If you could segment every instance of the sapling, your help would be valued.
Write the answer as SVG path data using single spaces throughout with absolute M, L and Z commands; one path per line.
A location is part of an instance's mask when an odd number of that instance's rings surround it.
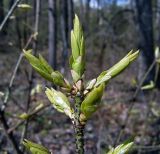
M 32 55 L 31 50 L 27 51 L 23 51 L 25 56 L 32 66 L 41 76 L 55 85 L 59 87 L 60 91 L 56 90 L 53 88 L 46 88 L 45 92 L 49 100 L 55 109 L 60 112 L 65 113 L 71 120 L 74 127 L 75 132 L 76 144 L 76 154 L 84 154 L 84 128 L 87 122 L 93 114 L 93 113 L 97 111 L 101 104 L 101 100 L 106 86 L 110 80 L 119 74 L 133 62 L 137 58 L 139 51 L 134 52 L 130 51 L 127 55 L 111 68 L 101 73 L 98 77 L 93 79 L 86 84 L 84 80 L 85 64 L 86 63 L 85 56 L 85 44 L 84 37 L 81 25 L 77 16 L 75 15 L 73 31 L 72 29 L 71 34 L 71 43 L 72 53 L 69 62 L 71 70 L 71 73 L 73 81 L 69 82 L 60 72 L 53 70 L 53 69 L 42 56 L 36 57 Z M 50 152 L 40 145 L 38 145 L 27 140 L 24 140 L 24 145 L 33 153 L 45 154 Z M 122 145 L 117 148 L 119 149 L 126 148 L 126 145 Z M 74 101 L 73 105 L 70 103 L 71 97 Z M 116 151 L 115 154 L 119 154 Z M 110 149 L 113 151 L 115 149 Z M 132 145 L 131 143 L 128 145 Z

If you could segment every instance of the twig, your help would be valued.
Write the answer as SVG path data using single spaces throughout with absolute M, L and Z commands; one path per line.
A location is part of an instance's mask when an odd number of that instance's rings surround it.
M 17 154 L 23 154 L 21 150 L 19 148 L 16 139 L 15 141 L 15 137 L 14 137 L 12 132 L 8 133 L 9 125 L 7 123 L 7 119 L 5 117 L 4 112 L 0 110 L 0 120 L 1 122 L 6 135 L 10 141 L 13 146 L 15 151 L 16 151 Z
M 13 85 L 14 80 L 16 76 L 17 71 L 20 65 L 20 63 L 23 57 L 23 54 L 20 54 L 20 55 L 17 62 L 14 70 L 10 80 L 8 88 L 7 88 L 5 96 L 1 107 L 0 108 L 0 120 L 3 126 L 4 131 L 5 131 L 8 138 L 11 142 L 14 148 L 17 153 L 18 154 L 22 154 L 21 150 L 20 150 L 16 141 L 11 131 L 11 133 L 8 133 L 9 128 L 10 129 L 7 123 L 7 120 L 5 116 L 5 109 L 8 101 L 11 94 L 11 89 Z M 34 35 L 31 35 L 31 36 L 28 41 L 25 47 L 26 49 L 30 43 L 31 42 Z
M 40 0 L 36 0 L 36 8 L 35 21 L 34 30 L 34 34 L 36 34 L 35 38 L 34 36 L 33 49 L 33 54 L 36 54 L 37 52 L 37 46 L 38 42 L 37 41 L 37 36 L 39 27 L 39 23 L 40 7 Z M 28 83 L 29 81 L 28 94 L 28 98 L 26 108 L 26 113 L 28 113 L 31 101 L 31 96 L 30 94 L 32 89 L 33 83 L 33 69 L 31 69 L 31 71 L 29 75 L 29 79 Z M 29 120 L 28 118 L 25 122 L 25 125 L 21 135 L 21 140 L 22 142 L 27 135 L 27 132 Z M 24 151 L 24 147 L 22 150 Z
M 35 110 L 30 113 L 28 113 L 29 119 L 29 120 L 33 118 L 31 117 L 33 117 L 38 113 L 46 108 L 50 106 L 50 104 L 47 104 L 37 110 Z M 11 128 L 8 130 L 8 133 L 12 132 L 25 122 L 27 120 L 22 120 L 20 121 Z
M 13 87 L 13 83 L 16 76 L 16 74 L 20 65 L 21 61 L 23 57 L 23 53 L 21 53 L 18 59 L 15 67 L 10 80 L 9 85 L 6 91 L 5 96 L 3 103 L 1 107 L 1 111 L 4 111 L 5 109 L 10 96 L 12 85 Z M 32 40 L 34 36 L 34 34 L 32 34 L 26 44 L 24 48 L 25 49 L 28 47 Z
M 6 16 L 2 22 L 0 26 L 0 30 L 1 32 L 3 28 L 7 21 L 14 11 L 18 5 L 22 0 L 16 0 L 12 7 L 11 8 Z

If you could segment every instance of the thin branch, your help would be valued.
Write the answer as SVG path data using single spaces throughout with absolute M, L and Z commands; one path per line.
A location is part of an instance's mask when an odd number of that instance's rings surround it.
M 37 51 L 37 44 L 38 46 L 37 36 L 39 27 L 39 23 L 40 9 L 40 4 L 41 0 L 36 0 L 36 7 L 35 18 L 34 33 L 37 35 L 34 37 L 33 48 L 33 54 L 36 55 Z M 28 113 L 31 101 L 31 96 L 30 94 L 32 89 L 33 83 L 33 69 L 31 69 L 31 72 L 29 74 L 29 81 L 28 94 L 28 98 L 26 108 L 26 113 Z M 29 122 L 29 120 L 28 118 L 25 122 L 25 123 L 21 136 L 21 140 L 22 142 L 27 135 L 27 131 Z M 23 150 L 24 152 L 24 149 Z
M 7 120 L 3 111 L 0 110 L 0 120 L 1 122 L 6 135 L 14 148 L 14 150 L 15 150 L 17 154 L 23 154 L 21 150 L 20 150 L 16 140 L 15 141 L 15 137 L 14 137 L 12 132 L 8 133 L 9 126 L 7 122 Z
M 35 110 L 30 113 L 28 113 L 29 119 L 30 120 L 31 119 L 37 114 L 41 111 L 45 109 L 51 105 L 49 104 L 47 104 L 37 110 Z M 26 120 L 22 120 L 20 121 L 8 130 L 8 133 L 12 132 L 24 123 Z
M 12 132 L 9 132 L 8 134 L 8 130 L 10 129 L 5 116 L 5 110 L 6 106 L 11 94 L 11 89 L 13 85 L 14 80 L 16 76 L 17 71 L 20 65 L 20 63 L 23 57 L 23 54 L 20 54 L 20 55 L 17 62 L 14 70 L 10 80 L 9 85 L 6 91 L 4 99 L 1 107 L 0 108 L 0 120 L 3 126 L 4 132 L 5 130 L 6 135 L 11 142 L 14 148 L 17 153 L 18 154 L 23 154 L 19 148 L 19 147 Z M 31 42 L 34 35 L 31 35 L 31 36 L 28 41 L 25 47 L 26 49 L 30 43 Z
M 1 32 L 4 26 L 8 20 L 9 18 L 12 14 L 18 5 L 22 0 L 16 0 L 12 7 L 11 8 L 6 16 L 2 22 L 0 26 L 0 30 Z
M 15 67 L 10 80 L 9 83 L 9 85 L 6 91 L 4 100 L 0 110 L 3 111 L 5 110 L 7 103 L 9 99 L 11 93 L 11 89 L 13 85 L 14 80 L 16 76 L 16 74 L 19 68 L 21 61 L 23 57 L 23 53 L 21 53 L 18 59 Z M 34 36 L 34 34 L 32 34 L 26 44 L 24 48 L 25 49 L 28 47 L 32 40 Z

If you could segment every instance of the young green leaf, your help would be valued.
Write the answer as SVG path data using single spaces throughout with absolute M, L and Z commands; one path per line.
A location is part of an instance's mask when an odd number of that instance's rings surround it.
M 64 113 L 70 117 L 71 118 L 73 118 L 73 110 L 70 106 L 69 100 L 68 99 L 62 92 L 58 91 L 57 91 L 52 88 L 51 89 L 47 88 L 45 92 L 48 98 L 52 104 L 54 108 L 58 110 L 60 112 Z
M 133 53 L 133 51 L 130 51 L 127 55 L 116 64 L 109 69 L 109 70 L 103 72 L 98 76 L 97 81 L 95 85 L 95 87 L 99 85 L 104 82 L 105 84 L 108 83 L 108 82 L 110 79 L 115 77 L 128 67 L 134 60 L 138 57 L 139 51 L 137 51 Z
M 22 142 L 25 147 L 31 152 L 33 153 L 31 154 L 51 154 L 51 152 L 49 152 L 49 150 L 41 145 L 34 143 L 26 139 L 25 138 L 23 142 Z
M 93 113 L 97 110 L 100 104 L 104 89 L 105 85 L 103 84 L 99 85 L 99 86 L 94 88 L 91 92 L 88 93 L 81 105 L 81 112 L 85 115 L 86 119 L 90 118 Z
M 138 57 L 139 51 L 139 50 L 133 53 L 132 51 L 128 53 L 125 57 L 112 67 L 108 70 L 107 69 L 107 74 L 111 76 L 112 78 L 118 75 L 119 74 L 129 66 L 130 63 L 131 65 L 131 61 L 132 62 Z
M 160 54 L 159 47 L 156 47 L 154 54 L 156 59 L 159 59 L 160 58 Z
M 49 64 L 43 60 L 41 55 L 40 58 L 38 58 L 34 56 L 31 54 L 31 50 L 27 50 L 29 51 L 24 51 L 24 54 L 25 56 L 32 66 L 41 76 L 47 80 L 52 82 L 53 80 L 51 74 L 53 71 L 53 70 L 50 66 L 49 68 Z
M 75 16 L 74 23 L 74 27 L 72 31 L 71 32 L 71 40 L 72 54 L 70 58 L 70 66 L 72 70 L 73 71 L 71 71 L 74 82 L 77 82 L 80 78 L 81 80 L 83 73 L 84 75 L 85 65 L 85 59 L 84 61 L 85 53 L 85 46 L 83 34 L 82 27 L 76 14 Z
M 59 72 L 58 71 L 54 71 L 53 73 L 52 71 L 51 77 L 52 75 L 53 83 L 62 87 L 68 88 L 67 87 L 69 86 L 67 85 L 66 85 L 63 75 Z
M 155 83 L 152 81 L 150 81 L 150 83 L 145 85 L 141 87 L 141 90 L 150 90 L 154 88 L 155 87 Z
M 30 115 L 26 113 L 21 113 L 23 114 L 19 115 L 19 118 L 25 120 L 27 120 L 30 116 Z
M 113 148 L 108 152 L 105 154 L 127 154 L 129 150 L 130 150 L 133 145 L 133 142 L 129 142 L 131 143 L 124 143 L 120 145 L 115 148 Z
M 29 51 L 24 51 L 24 54 L 27 59 L 35 70 L 44 78 L 49 81 L 54 83 L 54 84 L 62 87 L 69 88 L 70 90 L 70 85 L 66 82 L 65 81 L 63 76 L 60 72 L 56 71 L 55 72 L 52 68 L 44 58 L 43 58 L 40 54 L 38 58 L 34 56 L 31 54 L 31 50 L 27 50 Z

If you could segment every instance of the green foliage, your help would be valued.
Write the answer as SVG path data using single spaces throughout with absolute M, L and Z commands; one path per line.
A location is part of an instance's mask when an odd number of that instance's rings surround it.
M 105 86 L 106 85 L 103 84 L 99 85 L 100 86 L 94 88 L 91 92 L 88 93 L 81 105 L 81 110 L 84 115 L 87 119 L 97 110 L 100 104 L 102 96 L 104 91 Z
M 54 90 L 52 87 L 51 89 L 47 88 L 45 92 L 49 100 L 52 104 L 54 108 L 60 112 L 64 113 L 71 118 L 76 130 L 78 138 L 77 137 L 77 142 L 81 142 L 83 140 L 80 140 L 82 133 L 78 129 L 83 126 L 86 122 L 98 108 L 99 108 L 105 87 L 110 80 L 120 74 L 124 70 L 138 57 L 139 51 L 135 52 L 131 51 L 123 58 L 119 62 L 109 69 L 101 73 L 97 78 L 93 79 L 85 86 L 83 79 L 85 68 L 85 47 L 84 38 L 83 34 L 82 27 L 77 16 L 75 15 L 74 23 L 74 27 L 71 33 L 71 40 L 72 54 L 69 61 L 71 69 L 71 72 L 73 80 L 73 86 L 65 79 L 61 73 L 52 69 L 52 68 L 40 54 L 38 58 L 32 55 L 30 50 L 28 51 L 24 51 L 25 56 L 28 60 L 32 66 L 42 77 L 60 87 L 60 91 Z M 125 143 L 120 145 L 114 149 L 113 148 L 106 154 L 123 154 L 127 152 L 130 148 L 132 146 L 133 142 L 129 143 Z M 39 146 L 30 142 L 26 140 L 24 145 L 30 149 L 36 153 Z M 67 96 L 71 96 L 75 100 L 74 109 L 71 107 L 70 102 Z M 78 145 L 84 145 L 77 143 L 77 148 L 81 148 Z M 38 149 L 43 151 L 43 147 Z M 79 149 L 78 151 L 84 151 Z M 44 150 L 44 152 L 49 152 L 47 151 Z M 27 115 L 24 115 L 24 119 L 25 117 Z M 23 114 L 22 117 L 23 119 Z
M 45 92 L 48 98 L 54 107 L 56 109 L 60 112 L 62 112 L 69 116 L 71 118 L 73 118 L 72 111 L 73 113 L 73 109 L 71 109 L 70 104 L 68 99 L 62 92 L 58 91 L 57 91 L 52 88 L 51 89 L 47 88 Z
M 72 31 L 71 32 L 71 40 L 72 54 L 70 58 L 70 64 L 73 80 L 75 84 L 71 87 L 68 81 L 64 79 L 63 75 L 59 72 L 58 71 L 54 71 L 50 65 L 47 62 L 40 54 L 38 58 L 31 54 L 31 50 L 27 51 L 24 51 L 25 56 L 28 60 L 34 69 L 44 78 L 49 81 L 50 81 L 56 85 L 61 87 L 61 90 L 64 90 L 64 92 L 75 97 L 79 91 L 81 93 L 83 90 L 84 99 L 81 104 L 80 109 L 81 107 L 81 117 L 83 117 L 83 120 L 87 120 L 98 108 L 100 105 L 101 100 L 105 86 L 109 81 L 111 79 L 115 77 L 128 67 L 137 57 L 139 53 L 139 51 L 135 52 L 131 51 L 115 65 L 109 69 L 101 73 L 96 79 L 92 79 L 87 85 L 85 89 L 81 88 L 83 87 L 83 82 L 79 86 L 80 81 L 83 77 L 85 66 L 85 57 L 84 38 L 83 34 L 82 27 L 76 14 L 75 16 L 74 23 L 74 27 Z M 65 113 L 67 115 L 72 119 L 74 119 L 74 112 L 70 105 L 68 98 L 61 92 L 57 91 L 52 88 L 51 89 L 47 88 L 46 93 L 47 96 L 50 101 L 54 107 L 56 109 L 61 112 Z
M 74 81 L 75 82 L 82 78 L 83 73 L 84 75 L 85 65 L 85 47 L 84 38 L 83 34 L 82 27 L 77 16 L 78 15 L 75 15 L 74 24 L 74 28 L 71 32 L 71 40 L 72 54 L 70 58 L 70 66 L 72 70 L 71 69 L 73 79 Z
M 105 154 L 127 154 L 130 149 L 132 148 L 133 144 L 133 142 L 128 142 L 130 143 L 126 142 L 122 144 L 121 144 L 115 148 L 113 148 L 108 152 Z
M 17 7 L 22 9 L 27 10 L 32 8 L 32 6 L 27 4 L 18 4 L 18 6 Z
M 29 117 L 30 116 L 26 113 L 21 113 L 23 114 L 19 115 L 19 118 L 25 120 L 27 120 Z
M 56 71 L 55 72 L 52 68 L 42 56 L 40 54 L 38 58 L 32 55 L 31 52 L 33 50 L 27 50 L 29 51 L 24 51 L 24 54 L 25 56 L 28 60 L 32 66 L 42 77 L 58 86 L 68 88 L 70 89 L 70 86 L 67 81 L 66 83 L 65 80 L 63 76 L 60 72 Z
M 33 154 L 51 154 L 47 148 L 43 147 L 43 146 L 32 142 L 28 140 L 24 139 L 23 143 L 26 148 Z
M 155 83 L 152 81 L 150 81 L 150 83 L 145 85 L 140 88 L 143 90 L 150 90 L 154 88 L 155 87 Z
M 108 70 L 107 70 L 106 74 L 110 75 L 112 78 L 116 76 L 121 73 L 124 69 L 128 67 L 130 63 L 136 59 L 139 53 L 139 50 L 133 53 L 133 51 L 130 51 L 125 57 L 112 67 Z

